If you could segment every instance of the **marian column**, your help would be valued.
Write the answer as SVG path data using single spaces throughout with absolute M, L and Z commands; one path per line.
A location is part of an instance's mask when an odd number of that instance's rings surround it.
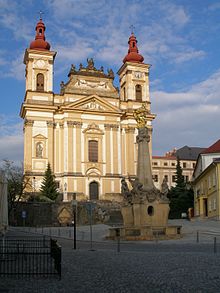
M 146 127 L 147 119 L 147 112 L 148 112 L 144 103 L 143 103 L 141 108 L 138 109 L 134 111 L 134 117 L 137 122 L 138 134 L 136 138 L 136 140 L 138 144 L 138 153 L 137 172 L 137 176 L 138 180 L 142 183 L 145 190 L 153 189 L 154 187 L 152 176 L 151 164 L 149 148 L 150 137 L 148 133 L 148 128 Z

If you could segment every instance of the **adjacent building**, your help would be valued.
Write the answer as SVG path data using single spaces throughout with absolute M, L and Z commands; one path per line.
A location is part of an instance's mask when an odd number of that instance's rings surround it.
M 179 149 L 173 149 L 172 151 L 168 152 L 163 156 L 152 156 L 152 170 L 154 182 L 156 187 L 159 189 L 165 177 L 169 187 L 175 186 L 175 182 L 176 166 L 177 157 L 179 157 L 181 165 L 183 171 L 183 175 L 186 182 L 191 181 L 194 170 L 196 163 L 196 161 L 199 155 L 205 148 L 185 146 Z
M 201 218 L 210 218 L 220 220 L 220 139 L 200 154 L 197 161 L 194 172 L 193 176 L 194 196 L 194 216 Z

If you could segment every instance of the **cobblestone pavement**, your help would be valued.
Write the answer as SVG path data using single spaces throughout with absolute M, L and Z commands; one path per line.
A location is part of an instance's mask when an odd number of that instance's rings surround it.
M 196 243 L 195 238 L 195 233 L 200 225 L 200 230 L 218 232 L 220 224 L 219 222 L 193 223 L 188 221 L 184 223 L 185 236 L 179 241 L 140 242 L 136 243 L 132 242 L 121 243 L 121 251 L 117 253 L 117 243 L 110 241 L 101 242 L 94 241 L 93 246 L 93 251 L 90 250 L 90 245 L 89 241 L 77 241 L 77 250 L 72 250 L 72 241 L 64 238 L 58 240 L 62 247 L 63 252 L 62 273 L 62 279 L 50 278 L 25 278 L 19 279 L 7 278 L 0 278 L 0 292 L 95 292 L 133 292 L 172 292 L 176 293 L 187 292 L 198 293 L 205 292 L 220 292 L 220 245 L 217 249 L 217 253 L 214 253 L 212 240 Z M 17 234 L 22 233 L 17 231 Z

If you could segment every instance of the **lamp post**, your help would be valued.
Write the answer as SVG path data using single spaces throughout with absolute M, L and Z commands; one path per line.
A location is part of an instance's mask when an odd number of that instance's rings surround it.
M 76 222 L 77 216 L 76 218 L 77 212 L 77 200 L 75 199 L 72 200 L 73 217 L 73 226 L 74 230 L 73 233 L 74 231 L 73 236 L 73 249 L 76 250 Z M 74 199 L 76 195 L 76 194 L 74 192 L 73 197 Z
M 33 200 L 35 201 L 36 194 L 35 193 L 35 187 L 36 189 L 35 183 L 36 185 L 35 179 L 37 178 L 33 177 L 33 194 L 34 192 L 33 197 L 34 197 Z

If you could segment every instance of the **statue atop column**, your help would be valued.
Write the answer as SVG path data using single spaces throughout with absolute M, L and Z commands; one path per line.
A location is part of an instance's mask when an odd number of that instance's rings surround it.
M 136 139 L 138 146 L 137 177 L 134 179 L 128 178 L 132 188 L 130 191 L 124 178 L 121 183 L 123 189 L 126 185 L 126 192 L 124 192 L 124 199 L 128 204 L 132 204 L 136 202 L 142 202 L 146 201 L 151 203 L 157 200 L 161 202 L 169 201 L 166 196 L 167 192 L 166 187 L 164 182 L 163 186 L 163 190 L 162 192 L 154 186 L 152 175 L 151 162 L 149 148 L 150 137 L 148 133 L 147 122 L 147 117 L 148 111 L 144 102 L 141 107 L 135 110 L 133 115 L 137 123 L 138 133 Z

